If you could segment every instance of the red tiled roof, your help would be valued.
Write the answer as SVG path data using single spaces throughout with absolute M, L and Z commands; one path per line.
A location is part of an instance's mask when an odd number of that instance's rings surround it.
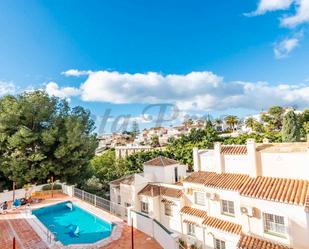
M 110 182 L 110 184 L 117 185 L 123 184 L 130 185 L 133 183 L 134 183 L 135 179 L 135 175 L 133 174 L 134 175 L 129 175 L 115 180 Z
M 222 220 L 214 217 L 208 216 L 207 217 L 207 212 L 202 210 L 186 206 L 182 208 L 180 212 L 187 215 L 194 216 L 200 218 L 204 219 L 203 220 L 202 224 L 205 226 L 210 227 L 221 230 L 227 232 L 236 234 L 240 234 L 242 229 L 242 226 L 231 222 Z M 192 220 L 184 219 L 183 222 L 185 223 L 196 224 L 196 221 Z
M 252 178 L 241 188 L 240 193 L 242 196 L 246 196 L 256 198 L 272 201 L 282 202 L 284 203 L 298 205 L 305 205 L 305 203 L 309 188 L 309 181 L 305 180 L 291 179 L 282 178 L 266 177 L 260 177 L 262 176 L 256 178 Z
M 188 206 L 184 206 L 181 210 L 180 212 L 183 214 L 190 215 L 190 216 L 194 216 L 196 217 L 205 219 L 207 216 L 207 212 L 199 209 L 193 208 Z
M 244 145 L 223 145 L 221 148 L 221 152 L 222 154 L 233 155 L 242 155 L 247 154 L 247 147 Z
M 143 195 L 153 197 L 159 196 L 160 194 L 159 190 L 159 186 L 157 185 L 156 185 L 149 184 L 145 186 L 138 194 L 139 195 Z
M 240 249 L 291 249 L 289 247 L 275 243 L 258 238 L 251 236 L 246 235 L 242 235 L 238 244 L 237 248 Z
M 144 165 L 151 166 L 164 166 L 162 167 L 170 165 L 178 164 L 178 162 L 176 160 L 168 158 L 161 156 L 159 156 L 144 163 Z
M 228 190 L 238 191 L 250 177 L 247 175 L 242 174 L 226 173 L 219 174 L 214 172 L 206 172 L 200 171 L 198 172 L 194 172 L 189 176 L 182 181 L 184 182 L 188 182 L 202 184 L 206 186 L 206 187 L 210 187 Z
M 165 204 L 176 205 L 175 202 L 165 199 L 162 199 L 161 202 Z
M 160 189 L 160 193 L 162 196 L 166 196 L 176 198 L 180 198 L 183 194 L 182 190 L 181 189 L 177 189 L 165 187 L 161 186 Z
M 240 234 L 242 230 L 242 226 L 238 224 L 233 223 L 228 221 L 223 220 L 213 217 L 207 216 L 207 218 L 203 221 L 203 225 L 217 229 L 222 230 L 226 232 L 237 234 Z
M 183 193 L 181 189 L 170 188 L 162 186 L 152 184 L 148 184 L 137 194 L 140 195 L 144 195 L 148 196 L 155 197 L 160 195 L 175 198 L 180 198 L 183 194 Z

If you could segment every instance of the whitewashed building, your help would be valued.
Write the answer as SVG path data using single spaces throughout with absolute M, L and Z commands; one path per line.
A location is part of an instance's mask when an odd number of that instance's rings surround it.
M 303 143 L 291 143 L 271 144 L 266 141 L 262 144 L 256 144 L 254 140 L 248 140 L 246 145 L 222 145 L 216 142 L 214 149 L 208 150 L 193 149 L 194 167 L 194 172 L 185 178 L 184 167 L 172 160 L 164 158 L 165 163 L 159 158 L 144 164 L 144 175 L 151 179 L 148 183 L 144 182 L 144 186 L 135 192 L 133 208 L 155 219 L 172 231 L 178 234 L 188 246 L 193 245 L 197 248 L 234 249 L 283 249 L 287 248 L 304 249 L 309 249 L 309 142 Z M 177 170 L 178 176 L 175 175 L 175 164 L 180 166 Z

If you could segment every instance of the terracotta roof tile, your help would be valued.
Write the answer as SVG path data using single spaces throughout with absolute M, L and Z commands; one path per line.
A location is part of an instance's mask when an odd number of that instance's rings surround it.
M 242 235 L 238 244 L 237 248 L 240 249 L 290 249 L 290 247 L 278 244 L 268 241 L 258 238 L 251 236 L 246 235 Z
M 247 147 L 244 145 L 223 145 L 221 148 L 221 152 L 222 154 L 233 155 L 242 155 L 247 154 Z
M 161 202 L 165 204 L 176 205 L 175 202 L 165 199 L 162 199 Z
M 134 174 L 132 175 L 125 176 L 119 179 L 117 179 L 113 181 L 110 182 L 110 184 L 117 185 L 123 184 L 130 185 L 134 183 L 135 179 L 135 175 Z
M 144 165 L 151 166 L 162 166 L 162 167 L 170 165 L 179 164 L 177 161 L 172 159 L 161 156 L 159 156 L 144 163 Z
M 243 196 L 245 196 L 262 199 L 273 201 L 281 202 L 289 204 L 300 205 L 305 205 L 306 197 L 308 193 L 309 181 L 305 180 L 291 179 L 283 178 L 265 177 L 252 178 L 241 188 L 240 193 Z
M 183 194 L 182 190 L 181 189 L 177 189 L 165 187 L 161 186 L 160 189 L 160 193 L 162 196 L 166 196 L 176 198 L 180 198 Z
M 242 226 L 231 222 L 222 220 L 217 218 L 208 216 L 203 222 L 203 225 L 217 229 L 227 232 L 237 234 L 241 234 L 242 228 Z
M 196 217 L 205 219 L 207 216 L 207 212 L 199 209 L 193 208 L 186 206 L 184 206 L 181 210 L 180 212 L 183 214 L 190 215 L 190 216 L 194 216 Z
M 189 176 L 182 181 L 184 182 L 188 182 L 202 184 L 206 186 L 206 187 L 210 187 L 228 190 L 238 191 L 244 184 L 249 179 L 250 179 L 249 175 L 242 174 L 226 173 L 219 174 L 214 172 L 206 172 L 200 171 L 198 172 L 194 172 Z
M 181 189 L 170 188 L 162 186 L 152 184 L 148 184 L 137 194 L 140 195 L 144 195 L 148 196 L 155 197 L 160 195 L 175 198 L 180 198 L 183 194 L 183 193 Z
M 159 186 L 157 185 L 156 185 L 149 184 L 145 186 L 138 194 L 139 195 L 143 195 L 153 197 L 159 196 L 160 194 L 159 190 Z
M 309 212 L 309 193 L 308 193 L 305 204 L 305 211 L 308 212 Z

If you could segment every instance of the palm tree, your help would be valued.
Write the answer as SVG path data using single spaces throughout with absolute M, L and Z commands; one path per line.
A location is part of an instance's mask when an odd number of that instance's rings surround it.
M 231 130 L 234 130 L 235 126 L 238 122 L 239 121 L 237 116 L 231 115 L 229 115 L 224 118 L 225 123 L 229 126 Z
M 255 118 L 251 117 L 248 117 L 245 121 L 245 125 L 246 127 L 251 129 L 251 131 L 253 131 L 255 126 L 256 121 L 257 122 Z

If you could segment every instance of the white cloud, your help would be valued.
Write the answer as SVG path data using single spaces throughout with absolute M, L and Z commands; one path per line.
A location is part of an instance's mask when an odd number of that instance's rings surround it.
M 267 12 L 273 11 L 284 10 L 285 10 L 290 13 L 284 13 L 281 17 L 281 25 L 287 27 L 294 27 L 298 25 L 309 21 L 309 0 L 260 0 L 258 4 L 257 10 L 254 11 L 248 14 L 244 14 L 247 16 L 253 16 L 265 14 Z M 295 9 L 295 14 L 294 12 Z
M 53 82 L 50 82 L 46 84 L 45 90 L 49 95 L 62 98 L 69 98 L 74 96 L 78 96 L 80 94 L 80 90 L 78 88 L 72 87 L 59 87 L 57 83 Z
M 272 11 L 285 10 L 285 12 L 280 18 L 280 22 L 281 26 L 290 28 L 294 28 L 302 24 L 309 22 L 309 0 L 259 0 L 257 10 L 244 15 L 249 16 L 263 15 L 267 12 Z M 276 58 L 279 59 L 287 57 L 299 44 L 303 31 L 300 31 L 301 35 L 297 35 L 291 38 L 287 38 L 281 41 L 276 43 L 274 47 L 274 53 Z
M 14 94 L 16 89 L 14 84 L 12 82 L 2 81 L 0 79 L 0 96 L 3 96 L 9 94 Z
M 60 88 L 53 83 L 51 88 L 56 94 L 64 96 L 73 96 L 80 95 L 81 99 L 85 101 L 107 102 L 117 104 L 144 103 L 144 104 L 167 103 L 176 104 L 183 111 L 199 111 L 222 110 L 232 108 L 242 108 L 254 110 L 258 110 L 265 109 L 272 105 L 287 105 L 303 107 L 309 107 L 309 84 L 298 84 L 293 86 L 284 84 L 274 86 L 266 82 L 255 82 L 257 83 L 239 81 L 231 82 L 225 82 L 223 78 L 211 72 L 193 72 L 183 75 L 175 74 L 163 75 L 155 72 L 134 74 L 103 71 L 97 71 L 90 74 L 84 83 L 82 83 L 79 89 L 70 87 Z M 142 117 L 134 117 L 140 122 Z M 290 49 L 293 45 L 288 45 L 286 49 Z
M 248 14 L 245 15 L 250 16 L 260 15 L 265 13 L 269 11 L 273 11 L 282 10 L 288 9 L 291 5 L 293 1 L 294 0 L 260 0 L 259 4 L 258 5 L 257 10 Z
M 281 24 L 284 26 L 290 27 L 294 27 L 298 25 L 309 21 L 309 0 L 297 0 L 296 3 L 297 7 L 296 12 L 296 14 L 291 16 L 285 17 L 281 19 Z
M 191 95 L 193 96 L 197 94 L 217 87 L 222 78 L 210 72 L 194 72 L 184 75 L 175 75 L 171 74 L 165 76 L 161 74 L 153 72 L 145 73 L 146 74 L 138 73 L 134 74 L 103 71 L 98 71 L 89 75 L 87 80 L 81 85 L 82 95 L 82 99 L 86 101 L 100 101 L 116 103 L 154 103 L 179 100 Z
M 81 76 L 88 75 L 92 72 L 88 70 L 87 71 L 85 70 L 81 70 L 71 69 L 63 72 L 62 73 L 62 74 L 68 77 L 71 76 L 77 77 Z
M 300 37 L 295 37 L 291 38 L 287 38 L 275 44 L 274 49 L 275 58 L 280 59 L 287 57 L 297 46 L 299 46 Z

